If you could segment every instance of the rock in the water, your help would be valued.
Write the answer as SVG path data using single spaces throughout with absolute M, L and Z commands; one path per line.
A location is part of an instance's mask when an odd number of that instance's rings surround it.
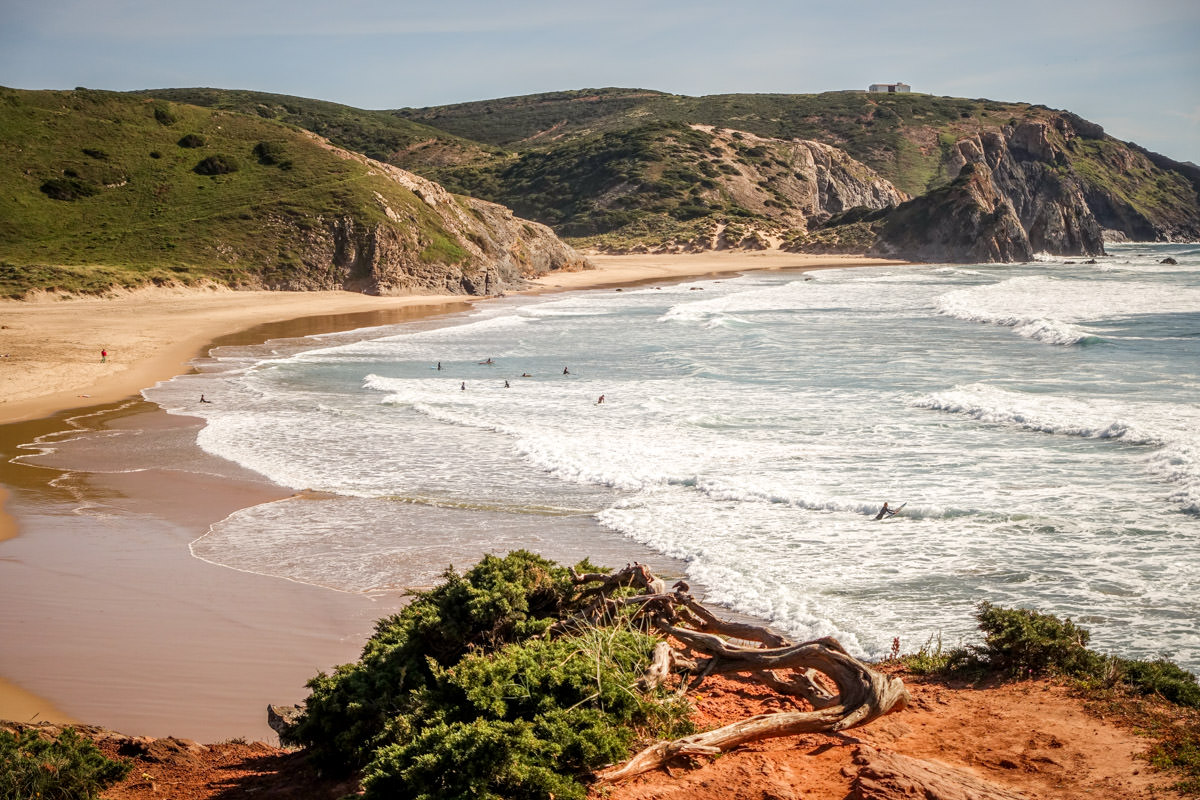
M 1160 264 L 1169 265 L 1177 265 L 1178 263 L 1176 259 L 1172 257 L 1166 257 L 1159 262 Z

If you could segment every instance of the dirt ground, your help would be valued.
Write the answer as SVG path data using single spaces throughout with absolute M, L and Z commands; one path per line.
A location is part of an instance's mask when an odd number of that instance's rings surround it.
M 882 796 L 865 791 L 855 783 L 869 749 L 952 767 L 1021 798 L 1055 800 L 1169 800 L 1180 796 L 1164 788 L 1171 781 L 1138 757 L 1147 748 L 1147 740 L 1090 714 L 1063 688 L 1041 680 L 981 688 L 948 685 L 905 676 L 913 701 L 907 709 L 841 736 L 809 735 L 761 741 L 720 757 L 649 774 L 622 785 L 593 792 L 592 798 L 608 800 L 841 800 Z M 134 758 L 134 769 L 123 783 L 103 793 L 108 800 L 227 800 L 238 798 L 332 800 L 356 793 L 354 781 L 324 781 L 306 765 L 303 755 L 256 742 L 230 742 L 202 745 L 184 740 L 132 738 L 91 729 L 90 733 L 109 755 Z M 792 708 L 793 701 L 753 685 L 717 678 L 707 681 L 696 700 L 696 722 L 702 727 L 712 727 L 757 713 Z M 933 800 L 943 796 L 914 791 L 905 797 Z
M 784 800 L 803 798 L 838 800 L 859 797 L 853 785 L 861 767 L 853 760 L 860 745 L 952 766 L 1026 798 L 1112 800 L 1165 799 L 1179 796 L 1162 788 L 1171 781 L 1138 759 L 1148 741 L 1091 715 L 1065 689 L 1040 680 L 985 688 L 953 687 L 904 676 L 914 701 L 904 710 L 839 737 L 817 735 L 782 738 L 756 743 L 694 768 L 647 774 L 602 796 L 609 800 L 713 800 L 734 798 Z M 713 726 L 747 715 L 788 707 L 791 701 L 750 685 L 716 680 L 702 688 L 696 719 L 701 726 Z M 926 794 L 911 794 L 914 799 L 926 800 Z

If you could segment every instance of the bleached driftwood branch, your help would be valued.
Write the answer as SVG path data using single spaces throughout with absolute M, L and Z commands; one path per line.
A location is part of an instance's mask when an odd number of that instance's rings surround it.
M 721 728 L 649 746 L 623 764 L 611 766 L 594 774 L 597 785 L 615 783 L 663 766 L 681 756 L 714 755 L 756 740 L 807 733 L 836 732 L 865 724 L 908 705 L 909 696 L 901 680 L 876 671 L 847 653 L 835 639 L 828 637 L 795 645 L 766 627 L 720 620 L 688 593 L 687 583 L 679 582 L 670 593 L 645 565 L 635 564 L 612 574 L 572 572 L 573 583 L 582 588 L 580 598 L 593 598 L 583 612 L 552 627 L 551 636 L 584 625 L 611 621 L 625 608 L 636 607 L 633 618 L 666 638 L 655 646 L 651 662 L 637 687 L 646 692 L 669 681 L 672 674 L 680 676 L 681 690 L 697 688 L 710 674 L 741 674 L 786 694 L 803 698 L 813 707 L 811 711 L 791 711 L 759 714 Z M 614 597 L 609 595 L 623 588 L 641 589 L 641 594 Z M 730 643 L 723 636 L 761 644 L 756 647 Z M 824 686 L 821 675 L 836 687 L 836 694 Z M 708 658 L 702 661 L 685 656 L 687 652 Z M 783 672 L 792 672 L 790 680 L 779 677 Z

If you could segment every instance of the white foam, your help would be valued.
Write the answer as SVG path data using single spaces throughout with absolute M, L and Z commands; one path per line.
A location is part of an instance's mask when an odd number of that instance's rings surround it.
M 1190 513 L 1200 512 L 1200 411 L 1196 406 L 1172 403 L 1132 403 L 1100 398 L 1082 399 L 1010 391 L 988 384 L 976 383 L 919 397 L 911 402 L 914 407 L 961 415 L 986 423 L 1017 426 L 1025 430 L 1090 439 L 1119 441 L 1123 444 L 1156 448 L 1145 460 L 1147 468 L 1161 480 L 1176 485 L 1169 498 Z
M 689 560 L 688 574 L 742 611 L 764 615 L 798 638 L 834 634 L 857 652 L 880 655 L 894 636 L 971 633 L 973 604 L 982 598 L 1118 620 L 1117 640 L 1135 628 L 1146 641 L 1120 642 L 1143 653 L 1200 640 L 1177 621 L 1196 607 L 1171 559 L 1195 560 L 1196 547 L 1181 537 L 1197 507 L 1197 413 L 1189 403 L 1188 321 L 1156 319 L 1140 330 L 1133 318 L 1118 329 L 1127 347 L 1034 350 L 1002 335 L 972 342 L 937 300 L 972 320 L 1007 326 L 1042 341 L 1083 341 L 1090 330 L 1109 335 L 1121 317 L 1187 307 L 1196 293 L 1179 274 L 1104 275 L 1092 265 L 924 267 L 753 274 L 728 280 L 510 301 L 433 330 L 393 327 L 364 342 L 325 341 L 299 357 L 287 347 L 260 364 L 249 351 L 230 358 L 231 373 L 181 377 L 152 394 L 192 414 L 199 392 L 213 386 L 203 446 L 286 484 L 356 497 L 352 541 L 387 532 L 391 517 L 373 508 L 405 502 L 490 512 L 591 514 L 625 536 Z M 379 549 L 339 541 L 337 570 L 323 572 L 320 513 L 313 513 L 314 539 L 299 534 L 273 547 L 297 550 L 299 572 L 335 585 L 384 586 L 389 563 Z M 272 557 L 255 550 L 255 528 L 285 527 L 292 516 L 241 519 L 235 544 L 242 556 L 269 566 Z M 902 516 L 877 524 L 872 518 L 883 500 L 908 503 Z M 438 527 L 428 550 L 455 531 Z M 362 562 L 365 581 L 346 578 Z
M 1079 323 L 1116 319 L 1145 314 L 1200 312 L 1200 288 L 1172 286 L 1137 282 L 1075 280 L 1033 275 L 1013 278 L 997 283 L 954 290 L 939 296 L 934 304 L 941 314 L 965 320 L 1010 327 L 1021 336 L 1056 345 L 1071 345 L 1098 338 L 1097 333 Z

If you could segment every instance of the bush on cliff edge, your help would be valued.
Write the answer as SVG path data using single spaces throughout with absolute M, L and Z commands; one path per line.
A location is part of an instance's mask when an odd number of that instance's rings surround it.
M 687 704 L 664 694 L 642 695 L 632 688 L 649 662 L 655 639 L 626 626 L 587 630 L 550 639 L 541 637 L 556 620 L 572 612 L 575 589 L 565 568 L 524 550 L 502 557 L 488 556 L 462 576 L 448 569 L 440 586 L 418 594 L 404 610 L 379 622 L 359 661 L 316 676 L 294 735 L 325 769 L 363 769 L 366 797 L 459 798 L 583 798 L 586 792 L 579 778 L 598 767 L 625 758 L 637 737 L 685 731 Z
M 44 800 L 94 800 L 102 790 L 124 778 L 132 768 L 129 762 L 111 760 L 102 754 L 92 742 L 79 736 L 73 729 L 67 728 L 56 738 L 43 738 L 35 729 L 29 728 L 15 734 L 0 730 L 0 800 L 28 800 L 35 797 Z

